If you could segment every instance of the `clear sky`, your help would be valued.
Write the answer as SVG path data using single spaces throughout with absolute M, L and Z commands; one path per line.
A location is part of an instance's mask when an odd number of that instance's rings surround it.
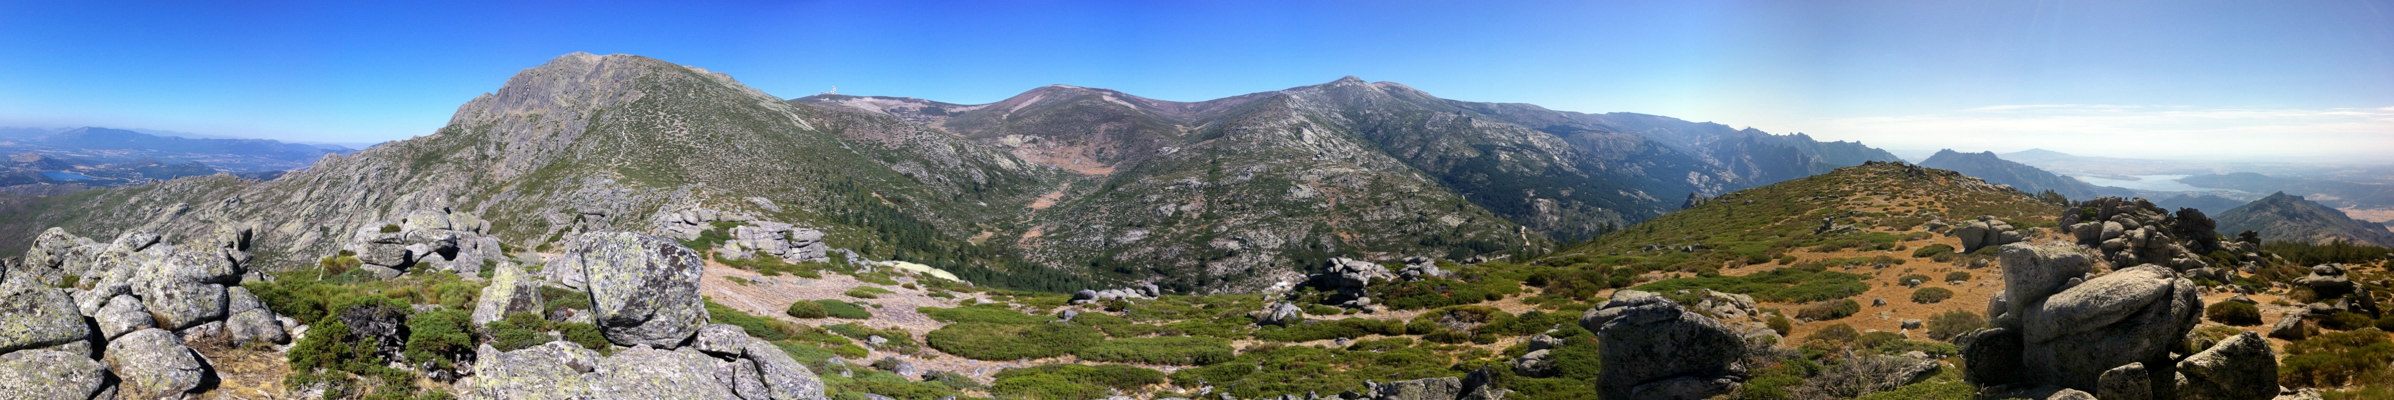
M 961 103 L 992 102 L 1047 83 L 1102 87 L 1165 100 L 1192 101 L 1331 81 L 1345 75 L 1399 82 L 1451 99 L 1531 103 L 1569 111 L 1646 113 L 1864 142 L 1908 154 L 1941 148 L 2006 151 L 2038 147 L 2091 155 L 2119 155 L 2132 147 L 2146 155 L 2304 160 L 2394 157 L 2394 3 L 2379 1 L 1571 1 L 1547 2 L 1360 1 L 994 1 L 674 2 L 684 4 L 506 1 L 335 1 L 149 2 L 0 0 L 0 125 L 128 127 L 321 142 L 370 142 L 429 134 L 463 102 L 500 86 L 512 73 L 568 52 L 640 54 L 726 73 L 778 97 L 799 97 L 838 87 L 841 93 L 906 96 Z

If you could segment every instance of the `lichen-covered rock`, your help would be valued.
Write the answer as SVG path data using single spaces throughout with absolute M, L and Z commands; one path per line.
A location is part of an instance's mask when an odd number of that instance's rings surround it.
M 591 388 L 600 359 L 597 353 L 568 342 L 559 341 L 503 353 L 486 344 L 478 347 L 474 381 L 462 397 L 469 399 L 525 399 L 529 400 L 552 399 L 592 399 Z
M 471 322 L 476 326 L 503 319 L 507 315 L 521 313 L 540 313 L 544 308 L 544 300 L 530 278 L 520 267 L 512 263 L 502 263 L 497 268 L 492 277 L 481 291 L 471 317 Z
M 2287 313 L 2268 330 L 2268 337 L 2290 340 L 2303 340 L 2316 334 L 2317 328 L 2305 322 L 2301 313 Z
M 611 342 L 626 346 L 646 345 L 671 349 L 689 338 L 709 318 L 697 290 L 703 266 L 697 253 L 671 240 L 626 232 L 605 232 L 580 235 L 557 259 L 550 262 L 550 268 L 581 270 L 593 300 L 593 309 L 602 332 Z
M 193 351 L 183 345 L 173 333 L 158 329 L 146 329 L 127 334 L 109 343 L 105 355 L 109 369 L 122 380 L 117 387 L 121 398 L 148 399 L 178 396 L 198 387 L 212 374 Z
M 154 327 L 154 320 L 145 309 L 139 299 L 129 295 L 118 295 L 108 301 L 106 305 L 92 316 L 103 338 L 112 340 L 126 333 Z
M 151 247 L 133 256 L 139 272 L 132 282 L 132 292 L 143 300 L 146 309 L 157 318 L 162 329 L 179 330 L 226 318 L 229 301 L 225 285 L 237 282 L 241 273 L 239 266 L 217 252 L 178 248 L 163 244 Z
M 2094 392 L 2097 398 L 2108 400 L 2148 400 L 2153 398 L 2151 376 L 2142 363 L 2129 363 L 2104 372 L 2098 378 Z
M 2269 399 L 2278 394 L 2275 380 L 2279 375 L 2274 353 L 2267 340 L 2253 333 L 2247 332 L 2226 339 L 2210 348 L 2187 357 L 2177 363 L 2175 386 L 2177 394 L 2181 399 L 2198 400 L 2228 400 Z
M 0 286 L 0 307 L 0 353 L 61 345 L 84 340 L 91 336 L 90 330 L 70 297 L 58 289 L 11 284 Z
M 81 354 L 46 350 L 23 350 L 0 355 L 0 398 L 11 399 L 88 399 L 100 391 L 107 382 L 107 371 L 104 365 Z
M 739 399 L 732 391 L 732 387 L 719 384 L 715 378 L 714 359 L 694 350 L 672 351 L 655 349 L 643 346 L 617 352 L 601 361 L 601 379 L 592 383 L 592 395 L 598 398 L 639 399 Z
M 1646 293 L 1624 290 L 1616 293 L 1613 300 L 1590 312 L 1581 319 L 1584 328 L 1597 333 L 1601 358 L 1606 366 L 1598 373 L 1598 393 L 1605 399 L 1651 398 L 1639 395 L 1657 395 L 1662 383 L 1670 388 L 1670 397 L 1702 398 L 1723 393 L 1736 387 L 1734 383 L 1745 372 L 1736 364 L 1746 353 L 1746 343 L 1737 331 L 1718 321 L 1683 309 L 1671 301 Z M 1705 385 L 1683 385 L 1674 380 Z M 1727 385 L 1709 384 L 1727 381 Z
M 272 311 L 263 309 L 253 309 L 234 313 L 224 321 L 224 328 L 231 337 L 233 345 L 254 344 L 285 344 L 290 342 L 288 332 L 284 330 L 277 317 Z
M 827 400 L 824 384 L 817 375 L 776 346 L 761 339 L 750 338 L 744 354 L 755 366 L 774 400 Z
M 691 347 L 714 355 L 734 357 L 742 355 L 745 351 L 750 338 L 740 326 L 721 324 L 710 324 L 700 328 Z

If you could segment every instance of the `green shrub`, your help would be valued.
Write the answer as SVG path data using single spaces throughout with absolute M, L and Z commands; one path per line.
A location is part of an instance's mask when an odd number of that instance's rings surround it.
M 2340 330 L 2353 330 L 2367 328 L 2373 328 L 2375 321 L 2364 314 L 2347 311 L 2342 311 L 2319 320 L 2319 326 L 2327 329 Z
M 844 293 L 846 296 L 863 299 L 876 299 L 880 295 L 894 293 L 890 290 L 869 286 L 859 286 L 848 290 Z
M 2281 360 L 2279 384 L 2290 387 L 2305 387 L 2328 388 L 2368 382 L 2394 382 L 2394 341 L 2390 341 L 2385 332 L 2372 327 L 2352 331 L 2323 333 L 2306 340 L 2290 343 L 2285 348 L 2285 357 Z
M 609 343 L 597 326 L 587 323 L 569 322 L 567 323 L 553 323 L 552 328 L 562 335 L 564 339 L 590 349 L 597 350 L 606 349 Z
M 825 318 L 830 316 L 822 304 L 812 301 L 798 301 L 789 306 L 785 312 L 785 314 L 795 318 L 810 319 Z
M 704 304 L 713 323 L 738 326 L 751 336 L 770 341 L 787 339 L 800 330 L 790 323 L 748 314 L 707 300 Z
M 1208 337 L 1155 337 L 1151 338 L 1129 338 L 1105 340 L 1075 352 L 1079 358 L 1092 361 L 1171 365 L 1206 365 L 1227 361 L 1235 355 L 1228 339 Z
M 1951 290 L 1938 287 L 1928 287 L 1916 290 L 1911 297 L 1913 302 L 1924 304 L 1935 304 L 1951 298 L 1954 294 Z
M 1970 273 L 1963 271 L 1956 271 L 1948 273 L 1945 277 L 1945 281 L 1950 282 L 1968 281 L 1972 277 Z
M 379 233 L 396 233 L 401 231 L 402 227 L 398 225 L 394 224 L 386 224 L 379 228 Z
M 1930 277 L 1922 274 L 1907 274 L 1898 278 L 1898 283 L 1908 287 L 1916 287 L 1929 282 Z
M 1769 328 L 1783 336 L 1788 334 L 1792 330 L 1793 326 L 1792 321 L 1781 315 L 1772 315 L 1766 320 L 1766 324 Z
M 2255 305 L 2232 301 L 2223 301 L 2212 305 L 2206 308 L 2206 317 L 2211 320 L 2223 324 L 2237 326 L 2250 326 L 2259 325 L 2262 321 L 2260 312 Z
M 852 323 L 843 323 L 824 327 L 829 331 L 842 336 L 862 341 L 875 336 L 882 337 L 886 341 L 880 348 L 903 354 L 912 354 L 919 351 L 919 346 L 915 341 L 911 333 L 900 329 L 878 329 Z
M 1004 370 L 995 375 L 992 392 L 1002 398 L 1045 399 L 1092 399 L 1108 397 L 1115 390 L 1128 391 L 1165 382 L 1164 374 L 1155 370 L 1119 365 L 1092 366 L 1066 364 Z
M 1928 337 L 1936 340 L 1949 341 L 1963 334 L 1982 328 L 1987 325 L 1987 321 L 1977 313 L 1965 310 L 1953 310 L 1930 317 L 1926 323 Z
M 1850 299 L 1837 300 L 1813 303 L 1798 310 L 1797 317 L 1814 321 L 1821 321 L 1838 319 L 1850 316 L 1860 311 L 1860 304 Z
M 1945 244 L 1931 244 L 1917 249 L 1912 253 L 1912 257 L 1917 258 L 1929 258 L 1941 262 L 1950 262 L 1957 256 L 1953 247 Z
M 556 339 L 543 332 L 547 327 L 547 321 L 539 316 L 527 313 L 508 314 L 502 320 L 490 322 L 484 326 L 492 338 L 489 344 L 500 351 L 511 351 L 543 344 Z
M 538 289 L 544 302 L 543 315 L 562 309 L 575 309 L 589 311 L 593 309 L 591 296 L 586 292 L 550 286 L 543 286 Z
M 1347 318 L 1333 321 L 1310 321 L 1283 327 L 1279 326 L 1265 327 L 1255 333 L 1255 337 L 1260 340 L 1284 342 L 1299 342 L 1345 338 L 1358 338 L 1373 334 L 1388 335 L 1401 335 L 1407 333 L 1406 325 L 1403 321 L 1364 318 Z
M 813 300 L 828 313 L 829 317 L 844 319 L 872 319 L 872 313 L 867 309 L 854 303 L 827 299 Z
M 954 323 L 975 322 L 1006 324 L 1033 324 L 1049 322 L 1052 318 L 1021 313 L 996 304 L 985 304 L 951 308 L 927 307 L 918 308 L 918 311 L 938 321 Z
M 928 333 L 924 338 L 930 346 L 943 352 L 977 360 L 994 361 L 1055 357 L 1073 352 L 1097 343 L 1103 337 L 1097 330 L 1083 325 L 1068 323 L 1045 323 L 1022 325 L 1008 325 L 974 322 L 950 324 Z
M 474 352 L 473 328 L 470 321 L 471 315 L 464 311 L 452 309 L 441 309 L 412 316 L 407 323 L 409 334 L 404 350 L 404 355 L 411 363 L 429 370 L 455 370 L 455 362 L 464 360 Z

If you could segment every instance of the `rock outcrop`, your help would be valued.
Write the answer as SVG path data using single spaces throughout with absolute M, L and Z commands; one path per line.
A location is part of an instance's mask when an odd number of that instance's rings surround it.
M 477 279 L 486 263 L 507 262 L 496 238 L 489 235 L 490 223 L 477 217 L 444 209 L 418 209 L 405 212 L 398 219 L 370 222 L 356 229 L 352 243 L 347 246 L 364 265 L 360 267 L 386 280 L 419 268 L 451 272 L 470 279 Z
M 232 346 L 288 343 L 291 322 L 270 310 L 240 283 L 252 277 L 247 268 L 250 227 L 228 226 L 212 237 L 186 245 L 168 244 L 158 234 L 129 232 L 101 243 L 53 229 L 44 232 L 25 263 L 13 263 L 0 285 L 0 357 L 0 398 L 86 398 L 114 396 L 121 398 L 179 398 L 214 381 L 214 370 L 186 342 L 204 342 Z
M 1991 302 L 1992 327 L 1965 335 L 1961 340 L 1969 380 L 1984 385 L 2015 384 L 2062 387 L 2100 393 L 2103 380 L 2149 382 L 2155 387 L 2172 381 L 2169 352 L 2198 321 L 2202 309 L 2195 285 L 2168 268 L 2147 264 L 2093 277 L 2092 259 L 2070 244 L 2049 243 L 2042 245 L 2013 244 L 2005 246 L 1999 255 L 2005 267 L 2006 290 Z M 2104 378 L 2107 372 L 2138 362 L 2145 376 Z M 2164 388 L 2145 393 L 2167 393 Z
M 660 398 L 762 400 L 827 399 L 822 381 L 774 344 L 747 335 L 739 326 L 703 325 L 708 317 L 698 296 L 699 265 L 696 253 L 669 240 L 630 233 L 591 233 L 575 239 L 566 252 L 550 262 L 549 268 L 579 268 L 592 297 L 602 332 L 614 344 L 626 347 L 607 357 L 564 340 L 512 351 L 500 351 L 487 345 L 478 348 L 473 380 L 460 384 L 468 399 Z M 517 304 L 517 300 L 490 300 L 487 296 L 476 314 L 496 314 Z M 494 275 L 494 284 L 511 280 Z
M 626 346 L 644 345 L 669 349 L 689 339 L 709 317 L 696 288 L 704 267 L 697 253 L 669 239 L 624 232 L 585 233 L 572 241 L 563 253 L 548 262 L 548 271 L 581 278 L 591 298 L 598 325 L 609 341 Z
M 1429 378 L 1381 383 L 1367 382 L 1367 392 L 1362 398 L 1368 400 L 1501 400 L 1508 391 L 1491 387 L 1491 374 L 1485 368 L 1475 371 L 1462 378 L 1447 377 Z
M 533 277 L 524 272 L 522 268 L 510 263 L 499 265 L 486 285 L 481 291 L 471 318 L 472 323 L 478 326 L 503 319 L 507 315 L 521 313 L 541 313 L 544 308 L 544 304 Z
M 820 262 L 829 260 L 829 247 L 823 241 L 824 233 L 819 230 L 795 226 L 788 223 L 766 221 L 744 212 L 722 211 L 705 208 L 693 208 L 676 211 L 655 213 L 655 230 L 659 236 L 680 240 L 697 240 L 705 231 L 722 229 L 728 238 L 716 251 L 717 256 L 729 259 L 745 259 L 758 255 L 767 255 L 791 262 Z M 762 206 L 772 204 L 767 201 L 758 204 Z M 720 228 L 719 223 L 729 228 Z
M 2176 364 L 2177 373 L 2173 380 L 2176 393 L 2181 399 L 2220 400 L 2269 399 L 2278 394 L 2276 381 L 2278 370 L 2274 353 L 2267 340 L 2254 333 L 2246 332 L 2226 339 L 2208 349 L 2186 357 Z
M 1304 311 L 1290 302 L 1279 302 L 1267 306 L 1263 309 L 1249 314 L 1251 318 L 1259 325 L 1270 326 L 1286 326 L 1302 322 L 1304 318 Z
M 1960 238 L 1964 253 L 1974 252 L 1981 248 L 2001 246 L 2022 241 L 2023 235 L 2006 221 L 1999 220 L 1992 216 L 1982 216 L 1975 220 L 1963 223 L 1949 232 L 1949 235 Z
M 2074 208 L 2065 209 L 2058 222 L 2079 244 L 2098 249 L 2099 256 L 2115 268 L 2147 264 L 2161 265 L 2176 271 L 2186 271 L 2210 266 L 2201 256 L 2224 248 L 2217 234 L 2211 231 L 2217 224 L 2198 210 L 2182 209 L 2173 214 L 2143 199 L 2124 199 L 2116 197 L 2103 197 L 2078 203 Z
M 1677 304 L 1658 295 L 1634 290 L 1620 290 L 1600 308 L 1591 310 L 1579 320 L 1583 327 L 1597 334 L 1604 366 L 1597 381 L 1599 397 L 1606 399 L 1689 399 L 1704 398 L 1735 391 L 1746 372 L 1736 363 L 1747 354 L 1747 344 L 1738 331 L 1716 320 L 1683 309 Z

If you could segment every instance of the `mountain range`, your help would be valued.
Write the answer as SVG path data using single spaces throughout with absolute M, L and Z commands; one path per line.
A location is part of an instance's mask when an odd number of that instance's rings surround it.
M 1188 103 L 1149 99 L 1106 89 L 1046 86 L 992 104 L 962 105 L 907 98 L 821 95 L 785 101 L 719 74 L 638 56 L 571 54 L 519 73 L 498 90 L 462 105 L 449 124 L 433 134 L 325 159 L 270 183 L 206 177 L 15 206 L 35 215 L 14 220 L 0 248 L 20 248 L 41 225 L 96 232 L 138 227 L 175 232 L 242 220 L 262 225 L 281 247 L 261 255 L 309 261 L 349 239 L 349 228 L 411 209 L 447 208 L 485 215 L 507 242 L 548 244 L 577 231 L 654 229 L 659 216 L 694 209 L 733 210 L 824 229 L 833 244 L 879 258 L 909 260 L 980 276 L 1069 276 L 1083 280 L 1157 283 L 1181 291 L 1236 291 L 1288 282 L 1331 256 L 1489 258 L 1537 252 L 1661 215 L 1693 196 L 1713 195 L 1896 156 L 1861 145 L 1637 114 L 1582 114 L 1520 104 L 1450 101 L 1395 83 L 1343 78 L 1329 83 Z
M 116 163 L 146 160 L 172 164 L 197 162 L 226 172 L 241 173 L 280 171 L 306 167 L 325 155 L 346 153 L 354 150 L 337 146 L 302 144 L 263 139 L 207 138 L 165 136 L 122 129 L 83 127 L 59 130 L 21 128 L 0 130 L 0 154 L 37 152 L 56 157 L 85 160 L 95 163 Z
M 2071 177 L 2056 174 L 2031 166 L 2007 160 L 1992 152 L 1966 153 L 1945 149 L 1922 161 L 1920 166 L 1952 170 L 1998 184 L 2010 185 L 2031 193 L 2051 191 L 2072 199 L 2083 200 L 2101 196 L 2134 196 L 2132 192 L 2125 189 L 2095 186 Z
M 2394 233 L 2385 225 L 2349 217 L 2343 212 L 2320 203 L 2307 200 L 2303 197 L 2279 192 L 2269 196 L 2229 210 L 2216 218 L 2219 232 L 2232 237 L 2246 231 L 2256 232 L 2264 241 L 2288 241 L 2318 244 L 2325 244 L 2337 241 L 2383 247 L 2394 247 Z

